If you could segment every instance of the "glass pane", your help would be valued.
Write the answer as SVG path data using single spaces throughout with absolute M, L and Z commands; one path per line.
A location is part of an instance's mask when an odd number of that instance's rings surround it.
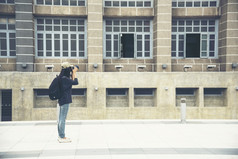
M 184 4 L 186 3 L 182 2 L 178 2 L 178 7 L 184 7 Z
M 177 2 L 172 2 L 172 7 L 177 7 Z
M 179 51 L 184 51 L 184 41 L 179 41 Z
M 133 1 L 129 1 L 129 7 L 135 7 L 135 2 Z
M 16 46 L 15 39 L 10 39 L 10 50 L 15 50 L 16 48 Z
M 62 5 L 68 5 L 68 0 L 62 0 Z
M 0 50 L 6 50 L 7 48 L 7 46 L 6 39 L 0 39 Z
M 144 7 L 151 7 L 151 2 L 149 1 L 145 1 L 144 3 Z
M 179 57 L 184 57 L 184 52 L 179 52 L 179 56 L 178 54 Z
M 0 24 L 0 30 L 6 30 L 7 26 L 6 28 L 6 24 Z
M 108 41 L 107 39 L 106 44 L 106 51 L 111 51 L 111 41 Z
M 208 1 L 204 1 L 203 3 L 202 1 L 202 7 L 208 7 Z
M 215 53 L 213 52 L 209 52 L 209 56 L 212 57 L 216 56 L 215 55 Z
M 45 4 L 48 5 L 52 5 L 52 0 L 45 0 Z
M 38 45 L 38 50 L 43 50 L 43 40 L 38 40 L 37 47 Z
M 142 41 L 137 41 L 137 51 L 142 51 Z
M 206 51 L 207 49 L 207 41 L 206 40 L 202 40 L 202 51 Z
M 71 40 L 71 50 L 76 51 L 76 40 Z
M 194 7 L 200 7 L 201 3 L 200 5 L 200 1 L 195 1 L 194 3 Z
M 78 1 L 78 6 L 85 6 L 85 1 Z M 83 56 L 84 56 L 84 55 L 83 54 Z
M 210 51 L 214 51 L 215 47 L 215 42 L 214 41 L 210 41 L 209 48 Z
M 172 51 L 176 51 L 176 41 L 172 41 Z
M 177 27 L 172 27 L 172 32 L 177 32 Z
M 127 7 L 127 1 L 122 1 L 121 4 L 122 7 Z
M 46 50 L 52 50 L 52 45 L 51 40 L 46 40 Z
M 72 6 L 76 6 L 77 5 L 77 1 L 75 0 L 70 0 L 70 5 Z
M 60 56 L 60 52 L 54 52 L 55 56 L 58 57 Z
M 171 55 L 172 57 L 176 57 L 176 52 L 172 52 Z
M 55 40 L 54 45 L 54 49 L 56 50 L 60 50 L 60 40 Z
M 186 2 L 186 7 L 192 7 L 192 2 Z
M 210 39 L 215 39 L 215 35 L 210 35 Z
M 113 1 L 113 5 L 114 7 L 118 7 L 119 5 L 119 1 Z
M 16 56 L 16 51 L 10 51 L 10 56 Z
M 110 7 L 111 5 L 111 1 L 105 1 L 105 5 L 106 7 Z
M 143 7 L 143 1 L 137 1 L 137 7 Z
M 60 5 L 60 0 L 54 0 L 54 5 Z
M 210 3 L 210 7 L 216 7 L 217 6 L 217 2 L 215 1 L 211 1 Z
M 145 51 L 150 51 L 150 41 L 145 41 Z
M 84 51 L 85 49 L 84 47 L 85 43 L 84 45 L 84 40 L 79 40 L 79 51 Z
M 68 50 L 68 40 L 63 40 L 63 50 Z
M 37 0 L 37 4 L 43 4 L 43 0 Z
M 214 32 L 215 31 L 215 27 L 209 27 L 209 32 Z

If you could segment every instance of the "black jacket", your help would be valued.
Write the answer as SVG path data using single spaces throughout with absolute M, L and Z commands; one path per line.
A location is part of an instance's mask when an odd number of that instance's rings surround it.
M 62 105 L 72 103 L 72 85 L 77 85 L 78 83 L 78 79 L 76 78 L 73 80 L 65 76 L 64 75 L 61 79 L 61 83 L 63 92 L 63 96 L 58 100 L 59 105 L 62 106 Z

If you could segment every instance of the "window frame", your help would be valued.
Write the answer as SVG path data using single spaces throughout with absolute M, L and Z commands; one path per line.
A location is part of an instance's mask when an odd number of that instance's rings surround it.
M 145 19 L 104 19 L 103 24 L 103 58 L 106 59 L 152 59 L 153 57 L 153 22 L 150 18 L 149 20 Z M 120 36 L 122 34 L 134 34 L 134 58 L 125 58 L 121 57 Z M 137 45 L 138 40 L 137 37 L 138 35 L 142 35 L 142 56 L 140 57 L 138 57 Z M 145 54 L 147 52 L 145 49 L 145 43 L 144 45 L 145 40 L 144 40 L 146 35 L 150 35 L 149 40 L 150 41 L 149 50 L 150 56 L 146 57 Z M 111 37 L 111 47 L 111 51 L 108 52 L 111 52 L 110 58 L 107 54 L 106 45 L 107 37 L 105 36 L 110 35 Z M 118 35 L 119 40 L 118 43 L 118 56 L 114 56 L 114 35 Z M 142 21 L 142 26 L 141 24 L 142 31 L 140 32 L 138 32 L 136 31 L 137 27 L 136 22 L 138 21 Z M 127 21 L 127 25 L 125 26 L 123 26 L 121 25 L 121 21 Z M 117 32 L 113 31 L 113 29 L 115 26 L 119 28 L 119 31 Z M 106 21 L 111 21 L 112 23 L 111 25 L 106 25 Z M 126 27 L 127 29 L 127 31 L 121 31 L 121 29 L 122 27 Z M 148 32 L 143 31 L 145 28 L 149 28 L 151 30 Z M 118 21 L 119 23 L 119 25 L 113 25 L 114 21 Z M 106 29 L 109 26 L 110 26 L 112 30 L 107 32 Z M 144 25 L 145 21 L 149 21 L 149 26 Z M 129 23 L 134 21 L 134 25 L 130 25 Z M 134 28 L 134 31 L 130 31 L 130 28 Z
M 217 59 L 218 57 L 218 28 L 219 20 L 217 19 L 174 19 L 172 20 L 177 22 L 176 26 L 172 24 L 171 41 L 171 58 L 174 59 L 198 59 Z M 186 35 L 189 34 L 200 34 L 200 57 L 186 57 Z M 183 56 L 180 56 L 179 53 L 179 36 L 182 35 L 184 36 L 183 43 L 184 41 L 183 54 L 184 52 Z M 209 56 L 210 50 L 210 36 L 213 35 L 215 36 L 213 42 L 214 40 L 214 51 L 210 51 L 213 52 L 214 52 L 214 56 Z M 206 41 L 206 55 L 202 55 L 202 49 L 203 45 L 202 44 L 202 40 L 205 40 L 201 37 L 204 35 L 208 35 Z M 186 22 L 188 21 L 192 21 L 191 29 L 199 28 L 199 30 L 198 32 L 192 31 L 186 31 L 187 27 Z M 203 26 L 208 30 L 206 32 L 202 32 L 201 30 Z M 214 25 L 209 25 L 209 21 L 213 21 L 214 20 L 215 21 Z M 175 41 L 176 42 L 175 51 L 173 49 L 173 41 Z M 202 21 L 206 21 L 208 23 L 204 26 L 201 23 Z M 209 33 L 209 28 L 214 26 L 214 31 L 210 31 Z M 199 25 L 194 25 L 194 21 L 199 21 Z M 179 22 L 183 22 L 184 23 L 183 25 L 179 25 Z M 173 39 L 173 35 L 175 35 L 176 39 L 177 40 Z M 180 28 L 184 30 L 183 31 L 179 31 Z M 176 56 L 173 56 L 173 53 L 176 53 Z M 174 28 L 177 31 L 173 31 Z
M 219 7 L 220 3 L 219 5 L 219 0 L 204 0 L 206 1 L 202 0 L 172 0 L 172 9 L 173 8 L 188 8 L 192 7 L 190 8 L 205 7 Z M 207 6 L 203 6 L 202 2 L 208 2 L 208 5 Z M 192 2 L 192 6 L 187 6 L 187 2 Z M 216 6 L 211 6 L 211 2 L 216 2 Z M 195 6 L 195 2 L 200 2 L 200 5 L 199 6 Z M 179 6 L 178 3 L 181 2 L 185 4 L 183 6 Z M 175 3 L 176 5 L 177 6 L 173 6 Z
M 77 19 L 75 18 L 71 18 L 65 19 L 67 18 L 61 18 L 37 17 L 35 20 L 34 26 L 35 28 L 35 58 L 53 58 L 58 59 L 56 58 L 61 58 L 76 59 L 74 58 L 83 59 L 87 59 L 87 19 L 81 18 Z M 52 21 L 52 25 L 49 25 L 53 28 L 52 29 L 51 31 L 46 31 L 46 29 L 42 30 L 37 30 L 37 20 L 39 19 L 43 19 L 44 21 L 43 27 L 45 28 L 46 27 L 46 23 L 44 22 L 48 19 L 51 19 Z M 77 28 L 81 26 L 82 28 L 82 25 L 72 25 L 76 27 L 76 31 L 69 31 L 71 26 L 70 24 L 70 20 L 73 20 L 78 21 L 83 20 L 84 22 L 84 31 L 82 32 L 78 31 L 78 29 Z M 38 53 L 38 34 L 42 34 L 43 36 L 43 56 L 39 56 Z M 46 44 L 46 35 L 49 35 L 47 34 L 51 35 L 51 48 L 52 54 L 51 56 L 47 56 L 46 53 L 47 53 Z M 68 56 L 64 56 L 63 53 L 64 52 L 63 47 L 63 35 L 68 35 Z M 71 35 L 76 35 L 76 56 L 71 56 L 72 51 L 71 50 L 71 43 L 73 39 L 72 40 Z M 60 56 L 55 56 L 55 39 L 56 41 L 55 35 L 59 35 L 60 38 L 58 39 L 60 43 L 60 48 L 59 50 Z M 79 45 L 79 41 L 81 41 L 83 40 L 79 38 L 80 35 L 84 35 L 84 40 L 83 38 L 84 44 L 84 50 L 82 51 L 80 51 Z M 68 21 L 67 28 L 68 26 L 68 31 L 62 31 L 61 29 L 64 25 L 62 23 L 63 20 L 67 20 Z M 59 20 L 60 22 L 61 23 L 56 25 L 54 24 L 54 20 Z M 56 26 L 60 27 L 60 29 L 59 31 L 54 31 L 54 27 L 56 27 Z M 81 52 L 84 52 L 84 56 L 79 56 Z
M 6 50 L 3 51 L 6 51 L 7 55 L 6 56 L 2 56 L 1 53 L 1 49 L 0 52 L 0 58 L 16 58 L 16 32 L 15 26 L 16 26 L 15 18 L 13 17 L 9 17 L 1 16 L 0 18 L 3 19 L 7 20 L 6 21 L 6 23 L 1 23 L 0 21 L 0 24 L 4 24 L 6 25 L 6 29 L 2 29 L 2 31 L 0 28 L 0 33 L 5 33 L 6 35 Z M 15 40 L 15 50 L 11 50 L 10 45 L 11 41 L 10 43 L 10 40 L 13 39 Z M 9 28 L 9 24 L 14 24 L 14 29 L 9 29 L 8 26 Z M 12 20 L 14 19 L 14 23 L 9 23 L 9 19 L 13 19 Z M 11 56 L 11 51 L 15 51 L 15 55 L 13 56 Z M 10 34 L 15 34 L 15 37 L 13 38 L 10 37 Z M 5 39 L 1 37 L 0 37 L 0 39 Z
M 103 7 L 107 7 L 116 8 L 120 7 L 127 8 L 133 8 L 131 7 L 135 8 L 133 7 L 140 8 L 153 8 L 154 4 L 154 0 L 141 0 L 139 1 L 143 2 L 143 5 L 141 6 L 137 6 L 136 2 L 139 0 L 123 0 L 123 1 L 121 0 L 103 0 Z M 118 1 L 119 3 L 119 5 L 117 6 L 113 6 L 113 2 L 117 1 L 116 2 Z M 129 3 L 130 2 L 135 2 L 135 5 L 134 6 L 130 6 Z M 149 2 L 152 4 L 149 6 L 145 6 L 146 1 L 147 2 Z M 122 6 L 122 2 L 127 2 L 127 5 L 126 6 Z M 109 6 L 106 5 L 106 2 L 111 2 L 111 5 Z
M 128 96 L 128 95 L 129 91 L 128 93 L 129 89 L 127 88 L 106 88 L 106 96 Z M 115 89 L 119 90 L 123 90 L 126 92 L 123 94 L 109 94 L 109 92 L 107 91 L 111 90 L 115 90 Z
M 64 0 L 59 0 L 60 2 L 60 4 L 59 5 L 55 5 L 53 0 L 51 4 L 46 4 L 46 0 L 42 0 L 43 2 L 43 4 L 38 4 L 37 1 L 38 0 L 34 0 L 34 4 L 36 5 L 41 5 L 48 6 L 46 5 L 53 6 L 71 6 L 82 7 L 86 7 L 87 5 L 87 0 L 76 0 L 76 5 L 70 5 L 71 0 L 68 0 L 68 5 L 64 5 L 62 4 L 63 2 L 62 1 Z M 79 1 L 84 1 L 84 5 L 82 6 L 83 5 L 79 5 Z

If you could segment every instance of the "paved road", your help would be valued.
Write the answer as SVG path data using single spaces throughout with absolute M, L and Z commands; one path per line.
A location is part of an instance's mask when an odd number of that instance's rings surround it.
M 67 121 L 66 130 L 66 135 L 72 139 L 72 143 L 58 143 L 57 138 L 57 129 L 55 121 L 10 122 L 0 122 L 0 158 L 14 158 L 18 159 L 22 158 L 31 159 L 92 159 L 238 159 L 238 120 L 189 120 L 186 124 L 182 124 L 177 120 L 95 120 L 91 121 L 82 120 L 78 121 Z

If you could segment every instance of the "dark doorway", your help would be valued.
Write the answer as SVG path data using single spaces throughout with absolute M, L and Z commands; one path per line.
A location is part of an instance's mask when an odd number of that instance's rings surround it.
M 2 90 L 1 93 L 2 91 L 1 100 L 1 121 L 11 121 L 12 119 L 12 91 L 10 90 Z
M 134 58 L 134 34 L 121 34 L 121 57 L 124 58 Z
M 200 34 L 186 34 L 186 57 L 189 58 L 199 58 L 200 56 Z

